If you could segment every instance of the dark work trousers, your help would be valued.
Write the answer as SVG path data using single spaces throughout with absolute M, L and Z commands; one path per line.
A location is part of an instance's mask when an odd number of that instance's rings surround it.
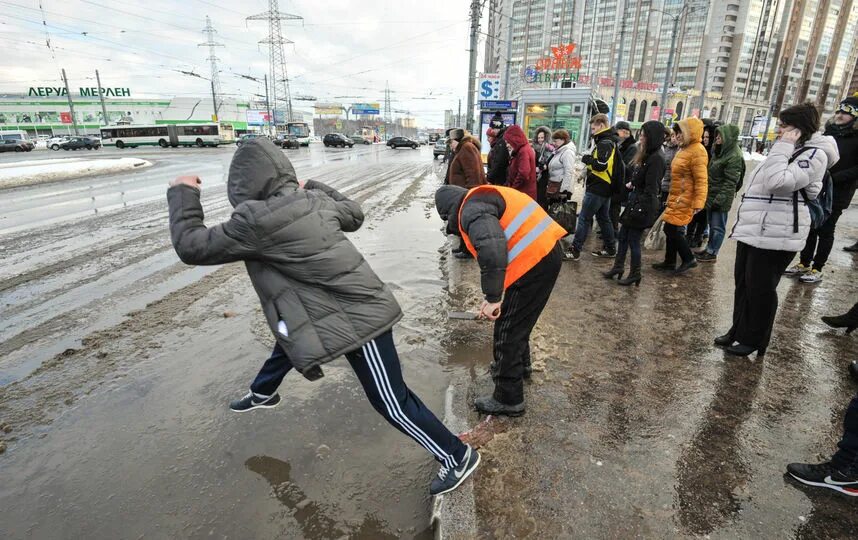
M 497 367 L 496 371 L 493 375 L 495 384 L 494 397 L 499 402 L 510 405 L 522 403 L 524 399 L 523 386 L 524 363 L 529 357 L 529 337 L 540 315 L 548 301 L 562 264 L 562 250 L 559 241 L 552 250 L 528 272 L 506 289 L 501 308 L 501 314 L 494 324 L 494 361 Z
M 800 257 L 800 262 L 805 266 L 810 266 L 812 261 L 815 270 L 821 271 L 825 265 L 832 249 L 834 241 L 834 234 L 837 222 L 843 211 L 842 209 L 833 209 L 830 216 L 818 230 L 811 229 L 804 248 L 801 252 Z
M 664 262 L 675 265 L 677 254 L 681 257 L 683 263 L 693 260 L 694 256 L 689 246 L 688 238 L 683 231 L 683 227 L 670 224 L 665 221 L 663 229 L 666 236 L 666 249 Z
M 464 455 L 466 448 L 456 435 L 450 432 L 407 386 L 403 380 L 400 363 L 391 331 L 388 331 L 363 345 L 360 349 L 345 355 L 362 386 L 373 408 L 393 426 L 429 451 L 437 461 L 446 466 L 455 466 Z M 286 375 L 293 367 L 288 357 L 279 345 L 275 345 L 274 350 L 251 385 L 251 391 L 261 398 L 274 394 Z
M 831 463 L 834 468 L 850 478 L 855 478 L 858 473 L 858 394 L 851 401 L 847 409 L 844 420 L 844 430 L 842 438 L 838 445 L 838 450 L 831 459 Z
M 627 251 L 631 251 L 631 269 L 641 269 L 641 239 L 644 231 L 643 229 L 631 228 L 623 224 L 618 235 L 619 241 L 614 265 L 620 267 L 624 266 Z
M 695 214 L 687 229 L 687 236 L 690 243 L 700 243 L 708 225 L 708 215 L 706 211 L 702 211 Z
M 729 332 L 733 339 L 743 345 L 755 347 L 763 353 L 768 347 L 778 305 L 777 286 L 785 270 L 794 256 L 795 252 L 762 249 L 751 246 L 742 242 L 738 242 L 734 272 L 735 286 L 733 316 L 733 325 Z

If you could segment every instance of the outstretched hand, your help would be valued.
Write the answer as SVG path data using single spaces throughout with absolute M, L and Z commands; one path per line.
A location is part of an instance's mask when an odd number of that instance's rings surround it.
M 490 303 L 484 300 L 479 311 L 478 316 L 479 319 L 487 319 L 493 321 L 497 320 L 500 316 L 501 312 L 501 302 L 494 303 Z
M 194 175 L 185 175 L 177 177 L 169 183 L 169 187 L 174 187 L 182 184 L 187 185 L 196 189 L 200 190 L 202 181 L 198 176 Z

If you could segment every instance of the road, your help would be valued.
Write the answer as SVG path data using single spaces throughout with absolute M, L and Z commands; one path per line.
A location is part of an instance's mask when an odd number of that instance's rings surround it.
M 8 449 L 0 458 L 0 538 L 121 537 L 193 537 L 197 536 L 327 538 L 349 535 L 371 538 L 423 535 L 429 526 L 428 484 L 437 468 L 418 446 L 407 444 L 373 412 L 344 360 L 325 368 L 326 378 L 313 385 L 298 375 L 288 377 L 281 408 L 237 416 L 227 410 L 228 401 L 242 395 L 272 344 L 242 264 L 215 268 L 189 267 L 179 262 L 169 242 L 165 196 L 167 181 L 180 174 L 195 173 L 203 178 L 203 204 L 208 223 L 217 223 L 230 215 L 224 187 L 233 148 L 216 149 L 101 151 L 86 157 L 124 155 L 153 160 L 154 166 L 145 170 L 4 191 L 0 205 L 0 419 L 12 432 L 0 434 Z M 439 364 L 444 323 L 440 306 L 443 283 L 437 252 L 446 240 L 429 211 L 439 169 L 429 150 L 390 150 L 382 146 L 330 149 L 317 146 L 288 152 L 301 178 L 326 181 L 363 204 L 368 221 L 353 238 L 382 277 L 390 282 L 407 315 L 395 331 L 407 377 L 429 405 L 442 413 L 448 374 Z M 1 160 L 56 158 L 56 152 L 0 156 Z M 405 251 L 410 264 L 400 264 Z
M 228 400 L 241 396 L 272 343 L 243 266 L 189 267 L 178 261 L 169 243 L 164 192 L 168 180 L 192 172 L 203 177 L 203 204 L 209 224 L 228 217 L 224 178 L 233 149 L 218 149 L 106 151 L 97 155 L 132 155 L 152 160 L 153 167 L 135 172 L 3 191 L 0 202 L 0 439 L 7 449 L 0 457 L 0 538 L 196 538 L 200 537 L 367 538 L 431 538 L 428 484 L 437 467 L 422 450 L 385 424 L 371 409 L 344 360 L 327 365 L 322 381 L 311 383 L 296 375 L 286 379 L 280 408 L 240 415 L 227 411 Z M 580 261 L 565 263 L 548 306 L 532 336 L 536 373 L 526 389 L 528 414 L 497 425 L 497 435 L 482 448 L 484 461 L 474 480 L 478 538 L 857 538 L 858 521 L 851 501 L 798 487 L 782 475 L 789 461 L 818 461 L 830 455 L 840 435 L 844 408 L 856 390 L 844 367 L 855 355 L 855 338 L 824 327 L 818 316 L 846 311 L 858 297 L 854 257 L 839 249 L 858 238 L 858 212 L 851 208 L 838 223 L 837 242 L 822 283 L 810 286 L 783 279 L 773 341 L 765 360 L 732 359 L 710 344 L 730 321 L 735 243 L 728 240 L 717 261 L 678 278 L 647 270 L 662 254 L 646 249 L 644 280 L 640 287 L 621 288 L 600 277 L 611 262 L 584 255 Z M 362 203 L 368 217 L 363 228 L 350 236 L 383 279 L 390 283 L 406 315 L 394 331 L 408 382 L 439 415 L 450 383 L 470 388 L 462 403 L 485 387 L 492 340 L 489 325 L 445 320 L 447 310 L 474 309 L 479 303 L 479 265 L 451 259 L 431 197 L 444 171 L 428 149 L 392 151 L 379 146 L 333 149 L 315 147 L 288 152 L 301 178 L 324 180 Z M 0 155 L 0 161 L 42 157 Z M 465 421 L 473 425 L 481 419 L 472 411 Z

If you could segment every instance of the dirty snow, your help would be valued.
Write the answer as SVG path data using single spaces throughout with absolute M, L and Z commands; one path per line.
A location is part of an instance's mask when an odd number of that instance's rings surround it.
M 64 159 L 36 160 L 0 164 L 0 188 L 22 186 L 71 179 L 100 174 L 112 173 L 150 166 L 151 162 L 137 158 L 99 159 L 68 158 Z

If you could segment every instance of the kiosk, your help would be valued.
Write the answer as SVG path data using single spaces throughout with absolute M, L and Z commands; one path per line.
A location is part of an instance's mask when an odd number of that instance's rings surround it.
M 480 134 L 482 161 L 486 165 L 490 145 L 486 133 L 488 129 L 492 118 L 499 113 L 503 119 L 505 125 L 510 126 L 517 122 L 518 115 L 517 111 L 519 102 L 515 100 L 509 101 L 480 100 Z
M 527 136 L 532 139 L 537 128 L 541 126 L 547 126 L 553 131 L 557 129 L 565 129 L 570 133 L 570 137 L 579 150 L 585 149 L 590 137 L 589 128 L 591 89 L 584 87 L 575 88 L 524 89 L 518 103 L 519 115 L 522 119 L 522 128 Z

